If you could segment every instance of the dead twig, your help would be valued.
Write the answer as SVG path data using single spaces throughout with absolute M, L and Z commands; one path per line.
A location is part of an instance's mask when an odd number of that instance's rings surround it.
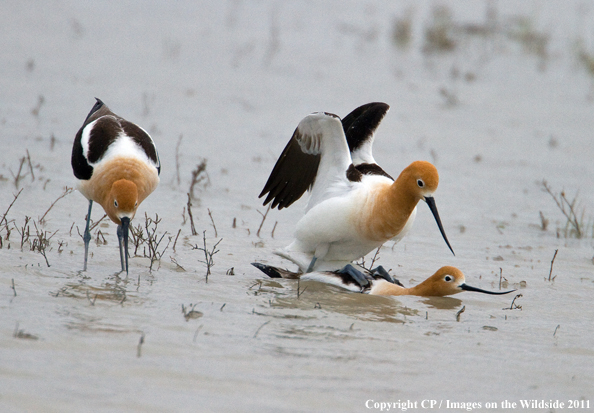
M 377 259 L 378 261 L 379 257 L 378 255 L 381 248 L 381 246 L 377 248 L 373 257 L 370 265 L 370 269 L 373 268 L 376 261 Z
M 256 211 L 262 216 L 262 220 L 260 224 L 260 225 L 256 234 L 259 238 L 260 236 L 260 232 L 268 214 L 271 208 L 270 207 L 271 205 L 269 204 L 267 209 L 265 213 L 263 215 L 260 211 Z
M 306 291 L 307 287 L 307 286 L 302 290 L 300 290 L 300 278 L 301 277 L 297 278 L 297 298 L 299 299 L 302 294 Z
M 34 182 L 35 178 L 33 167 L 28 149 L 26 149 L 26 157 L 31 175 L 31 182 Z
M 460 321 L 460 317 L 461 315 L 465 310 L 465 306 L 463 306 L 456 314 L 456 321 L 458 322 Z
M 31 250 L 33 251 L 37 250 L 44 258 L 48 267 L 50 267 L 50 265 L 46 254 L 46 250 L 49 245 L 50 240 L 58 231 L 57 229 L 51 236 L 47 237 L 47 232 L 41 231 L 38 228 L 36 222 L 34 222 L 36 233 L 36 237 L 33 241 L 31 245 Z
M 8 213 L 14 204 L 21 193 L 22 193 L 23 189 L 21 188 L 17 194 L 15 195 L 13 200 L 4 213 L 1 219 L 0 220 L 0 226 L 3 225 L 8 226 L 8 222 L 6 219 L 6 217 Z
M 554 280 L 556 277 L 551 278 L 553 269 L 554 262 L 558 252 L 558 249 L 556 249 L 553 257 L 551 262 L 549 275 L 548 280 L 549 282 Z
M 261 329 L 266 325 L 270 323 L 271 320 L 267 320 L 269 321 L 264 322 L 256 331 L 253 337 L 254 338 L 256 338 Z
M 104 214 L 102 218 L 98 221 L 93 223 L 92 224 L 89 229 L 89 231 L 91 231 L 99 225 L 107 216 L 107 214 Z
M 567 219 L 564 231 L 565 238 L 574 235 L 577 239 L 582 238 L 585 234 L 583 228 L 583 222 L 585 211 L 582 207 L 581 215 L 576 212 L 577 202 L 577 194 L 571 202 L 567 199 L 564 191 L 560 192 L 559 196 L 553 193 L 547 182 L 543 180 L 542 184 L 547 193 L 549 193 L 554 200 L 559 209 L 566 218 Z
M 275 221 L 275 223 L 271 232 L 271 238 L 274 238 L 274 233 L 278 223 L 278 221 Z
M 58 201 L 73 192 L 74 190 L 73 188 L 65 187 L 63 192 L 50 206 L 38 221 L 42 226 L 45 222 L 45 217 Z
M 517 294 L 514 298 L 509 308 L 503 308 L 503 310 L 510 310 L 517 309 L 522 310 L 522 306 L 520 305 L 515 304 L 516 299 L 523 297 L 523 295 L 521 294 Z
M 177 234 L 172 248 L 175 253 L 176 251 L 176 244 L 179 236 L 181 232 L 181 228 L 179 229 Z
M 204 252 L 205 259 L 204 261 L 200 260 L 198 261 L 203 263 L 207 265 L 206 281 L 208 284 L 208 278 L 211 273 L 211 269 L 214 265 L 214 261 L 213 256 L 220 251 L 217 248 L 220 242 L 222 242 L 222 237 L 209 251 L 207 248 L 206 237 L 205 235 L 207 230 L 203 230 L 203 247 L 198 247 L 196 244 L 192 249 L 200 250 Z
M 507 284 L 508 280 L 504 277 L 502 275 L 502 269 L 500 266 L 500 272 L 499 287 L 500 291 L 502 287 L 502 283 L 504 279 Z
M 539 211 L 539 215 L 541 220 L 541 229 L 542 231 L 546 231 L 548 227 L 549 221 L 550 220 L 546 219 L 542 211 Z
M 12 172 L 12 169 L 10 169 L 11 175 L 13 176 L 15 188 L 18 189 L 19 187 L 20 180 L 24 178 L 24 174 L 22 177 L 21 174 L 22 170 L 25 162 L 26 161 L 26 157 L 22 157 L 20 160 L 19 168 L 16 175 Z
M 176 169 L 176 177 L 178 187 L 181 183 L 180 172 L 180 154 L 179 149 L 182 141 L 183 135 L 184 134 L 180 134 L 178 141 L 176 145 L 175 155 Z
M 206 171 L 207 161 L 206 159 L 203 159 L 196 167 L 192 172 L 192 178 L 189 190 L 189 193 L 192 199 L 195 199 L 194 193 L 194 189 L 196 185 L 206 180 L 204 187 L 208 186 L 210 180 Z
M 175 264 L 177 266 L 177 270 L 178 269 L 185 272 L 186 271 L 185 268 L 178 263 L 177 260 L 172 257 L 170 257 L 171 262 Z
M 187 209 L 188 215 L 190 219 L 191 232 L 193 236 L 198 234 L 197 233 L 195 227 L 192 213 L 191 209 L 192 205 L 191 201 L 192 197 L 190 192 L 187 193 L 188 198 L 187 205 Z
M 215 234 L 215 238 L 218 237 L 218 234 L 214 220 L 211 212 L 210 209 L 207 208 L 208 214 L 211 220 L 212 225 L 214 229 Z
M 145 338 L 145 334 L 143 333 L 142 333 L 140 338 L 139 341 L 137 348 L 137 358 L 140 358 L 141 356 L 141 348 L 144 343 Z

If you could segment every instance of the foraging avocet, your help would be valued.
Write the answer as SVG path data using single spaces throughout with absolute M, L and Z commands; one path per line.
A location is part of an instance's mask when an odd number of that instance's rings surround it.
M 71 162 L 74 174 L 78 180 L 78 189 L 89 201 L 89 206 L 84 237 L 85 250 L 84 271 L 87 267 L 89 242 L 91 238 L 89 226 L 93 201 L 98 202 L 103 208 L 111 220 L 118 225 L 117 230 L 122 271 L 128 272 L 128 238 L 129 226 L 141 202 L 153 192 L 159 183 L 160 162 L 154 142 L 147 132 L 138 126 L 114 114 L 99 98 L 96 102 L 76 135 L 73 146 Z
M 308 273 L 294 272 L 254 262 L 253 265 L 272 278 L 281 278 L 319 281 L 341 287 L 353 292 L 359 292 L 374 295 L 386 295 L 399 296 L 403 295 L 426 296 L 446 296 L 455 294 L 465 291 L 471 291 L 494 295 L 507 294 L 516 290 L 500 292 L 489 291 L 470 286 L 466 283 L 464 274 L 458 268 L 450 266 L 441 267 L 436 273 L 414 287 L 406 288 L 397 280 L 393 279 L 381 266 L 370 271 L 360 267 L 356 269 L 350 264 L 337 271 L 319 271 Z
M 428 162 L 416 161 L 404 169 L 395 181 L 375 161 L 372 154 L 374 132 L 390 107 L 383 103 L 370 103 L 356 109 L 342 120 L 336 115 L 324 112 L 314 113 L 302 119 L 278 160 L 259 198 L 268 194 L 264 202 L 280 209 L 287 207 L 300 198 L 308 188 L 311 193 L 304 215 L 296 225 L 295 238 L 291 244 L 277 254 L 298 264 L 305 259 L 309 261 L 306 272 L 324 269 L 334 270 L 362 257 L 389 240 L 399 241 L 408 232 L 414 221 L 419 200 L 424 200 L 431 210 L 446 244 L 453 251 L 446 236 L 433 198 L 439 179 L 436 168 Z

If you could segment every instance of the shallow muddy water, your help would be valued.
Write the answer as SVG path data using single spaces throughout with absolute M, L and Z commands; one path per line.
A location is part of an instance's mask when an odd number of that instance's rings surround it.
M 165 6 L 155 2 L 99 2 L 89 6 L 64 0 L 35 5 L 10 1 L 0 3 L 0 30 L 2 38 L 0 91 L 0 219 L 13 201 L 0 230 L 0 411 L 130 411 L 276 411 L 379 411 L 383 403 L 410 402 L 420 410 L 465 411 L 469 402 L 474 410 L 504 410 L 504 401 L 538 400 L 565 402 L 594 403 L 593 263 L 594 171 L 594 79 L 586 68 L 592 53 L 592 6 L 578 2 L 441 2 L 441 10 L 435 4 L 360 2 L 179 2 Z M 414 227 L 399 245 L 385 244 L 378 260 L 407 286 L 417 284 L 445 264 L 460 267 L 470 285 L 491 290 L 514 288 L 518 292 L 498 297 L 465 292 L 449 298 L 378 297 L 349 293 L 313 282 L 297 282 L 269 279 L 249 264 L 255 261 L 292 267 L 271 252 L 288 244 L 305 204 L 303 199 L 287 210 L 267 212 L 257 197 L 277 158 L 299 121 L 310 112 L 324 110 L 343 116 L 362 103 L 384 101 L 392 106 L 376 135 L 375 158 L 393 176 L 415 159 L 430 160 L 441 172 L 436 203 L 456 257 L 450 254 L 427 207 L 420 205 Z M 93 230 L 88 271 L 81 273 L 83 257 L 82 231 L 88 203 L 76 190 L 57 200 L 75 182 L 69 162 L 73 138 L 97 96 L 116 113 L 146 128 L 156 141 L 163 167 L 160 186 L 142 205 L 132 224 L 145 226 L 145 215 L 161 221 L 154 228 L 161 260 L 151 264 L 145 243 L 131 260 L 129 277 L 120 273 L 115 225 L 104 220 Z M 582 239 L 566 234 L 566 218 L 542 185 L 544 179 L 558 198 L 562 191 L 582 216 Z M 193 214 L 197 235 L 192 235 L 187 206 L 192 171 L 205 158 L 207 177 L 194 186 Z M 203 242 L 215 261 L 207 283 Z M 44 254 L 32 250 L 40 235 L 50 238 Z M 443 43 L 427 33 L 440 26 Z M 91 218 L 98 222 L 104 212 L 96 205 Z

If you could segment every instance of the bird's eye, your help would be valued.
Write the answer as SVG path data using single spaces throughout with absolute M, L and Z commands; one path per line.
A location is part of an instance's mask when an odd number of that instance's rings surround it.
M 417 185 L 421 188 L 423 188 L 425 185 L 423 180 L 422 179 L 418 179 L 417 181 Z
M 137 207 L 138 206 L 138 202 L 136 201 L 135 203 L 135 207 Z
M 117 209 L 118 208 L 118 204 L 117 200 L 114 200 L 114 205 Z
M 453 279 L 453 277 L 449 275 L 446 275 L 444 278 L 445 281 L 447 282 L 451 282 Z

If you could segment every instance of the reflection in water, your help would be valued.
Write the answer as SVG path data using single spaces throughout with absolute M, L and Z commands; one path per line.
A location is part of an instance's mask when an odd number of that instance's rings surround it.
M 462 301 L 460 299 L 449 297 L 426 297 L 420 301 L 431 308 L 446 310 L 450 310 L 455 309 L 462 305 Z
M 57 311 L 60 318 L 64 320 L 65 327 L 69 329 L 91 332 L 120 333 L 142 333 L 139 329 L 129 325 L 125 317 L 119 322 L 113 319 L 105 319 L 96 315 L 95 307 L 101 304 L 109 306 L 121 306 L 132 304 L 139 306 L 146 304 L 146 299 L 134 291 L 130 291 L 126 289 L 132 283 L 130 278 L 120 278 L 118 272 L 106 278 L 99 287 L 90 285 L 91 277 L 78 277 L 78 281 L 69 281 L 56 291 L 50 292 L 51 296 L 58 298 L 70 298 L 86 300 L 88 305 L 70 307 L 67 311 L 62 308 Z
M 291 282 L 291 288 L 285 287 L 285 291 L 272 290 L 274 298 L 269 301 L 272 308 L 279 308 L 309 310 L 321 310 L 335 312 L 368 321 L 381 321 L 399 323 L 404 323 L 406 316 L 418 315 L 418 311 L 401 305 L 401 303 L 392 297 L 372 296 L 365 294 L 361 294 L 346 292 L 336 287 L 326 284 L 313 281 L 299 282 L 299 296 L 297 296 L 297 282 Z

